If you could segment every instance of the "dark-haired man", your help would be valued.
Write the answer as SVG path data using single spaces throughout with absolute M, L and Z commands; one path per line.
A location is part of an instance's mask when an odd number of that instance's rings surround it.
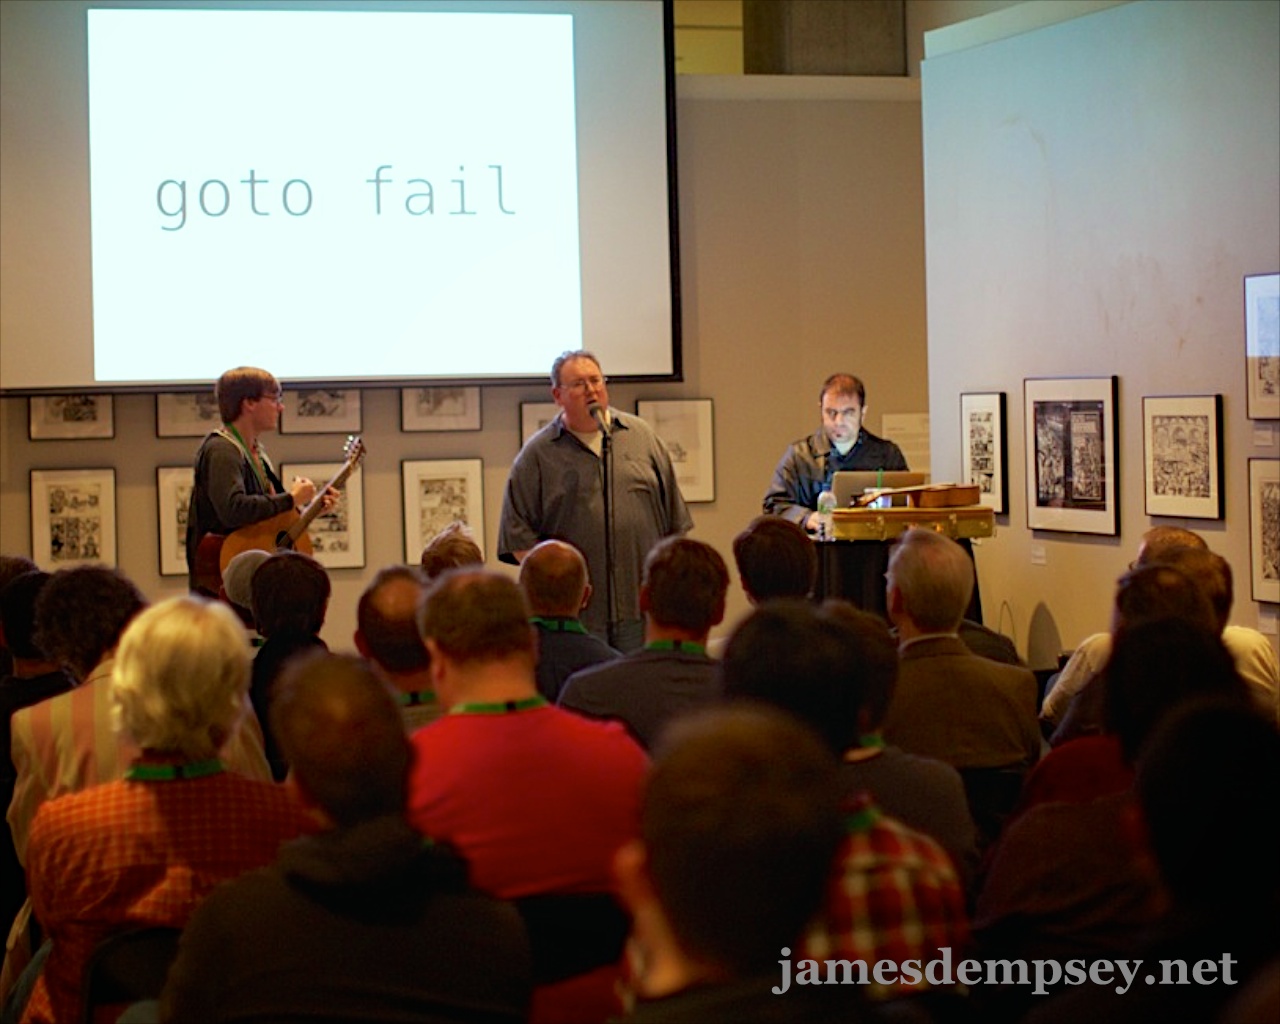
M 754 520 L 733 540 L 733 553 L 743 589 L 749 601 L 754 604 L 778 598 L 808 598 L 814 590 L 818 571 L 818 561 L 815 549 L 804 530 L 792 520 L 777 516 L 761 515 Z
M 661 727 L 675 715 L 715 700 L 719 693 L 715 663 L 705 652 L 709 630 L 723 619 L 729 575 L 722 557 L 708 544 L 686 538 L 669 538 L 656 545 L 646 558 L 640 594 L 640 606 L 645 616 L 645 648 L 612 662 L 585 669 L 568 678 L 559 700 L 561 706 L 596 718 L 613 718 L 624 722 L 641 744 L 650 749 Z
M 872 434 L 863 426 L 867 407 L 865 386 L 859 378 L 839 372 L 826 379 L 820 392 L 821 427 L 812 434 L 793 443 L 778 464 L 763 502 L 764 513 L 782 516 L 802 526 L 810 533 L 818 532 L 817 499 L 822 491 L 830 489 L 834 472 L 850 470 L 878 470 L 899 471 L 909 469 L 905 458 L 896 444 Z
M 841 838 L 840 787 L 835 760 L 816 737 L 796 720 L 765 708 L 718 708 L 676 723 L 663 741 L 644 795 L 640 838 L 624 846 L 615 860 L 622 897 L 633 912 L 637 970 L 633 985 L 639 1000 L 627 1019 L 636 1022 L 703 1021 L 768 1022 L 810 1020 L 858 1020 L 859 989 L 853 985 L 796 985 L 791 958 L 806 924 L 822 902 L 825 884 Z
M 539 541 L 555 538 L 571 542 L 584 554 L 595 590 L 581 616 L 588 629 L 623 652 L 637 649 L 643 642 L 643 627 L 638 595 L 642 561 L 656 542 L 664 537 L 687 532 L 693 525 L 679 488 L 670 456 L 663 443 L 642 419 L 610 407 L 607 380 L 595 355 L 578 349 L 564 353 L 554 361 L 551 371 L 552 395 L 561 412 L 526 443 L 514 460 L 505 490 L 498 537 L 499 560 L 516 565 Z M 607 573 L 610 565 L 605 542 L 604 458 L 606 437 L 611 455 L 612 588 Z M 611 591 L 614 608 L 607 607 Z
M 303 804 L 324 818 L 328 830 L 284 845 L 276 864 L 241 877 L 211 894 L 187 924 L 164 996 L 164 1019 L 190 1021 L 323 1018 L 362 1021 L 401 1019 L 522 1021 L 528 1006 L 531 965 L 527 939 L 517 911 L 468 887 L 464 862 L 443 847 L 426 843 L 405 821 L 403 812 L 410 748 L 392 692 L 356 658 L 319 654 L 296 661 L 281 678 L 272 712 L 273 729 L 293 770 L 291 785 Z
M 251 704 L 264 733 L 267 757 L 275 781 L 282 781 L 287 775 L 288 765 L 270 728 L 269 710 L 274 684 L 288 662 L 298 655 L 328 648 L 319 635 L 323 626 L 331 592 L 331 583 L 325 569 L 318 561 L 300 552 L 282 551 L 268 557 L 253 574 L 250 587 L 252 612 L 258 631 L 266 640 L 254 657 L 250 690 Z

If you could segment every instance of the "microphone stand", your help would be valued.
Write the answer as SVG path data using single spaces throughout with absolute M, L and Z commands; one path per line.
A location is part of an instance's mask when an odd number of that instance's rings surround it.
M 615 603 L 613 523 L 612 484 L 612 440 L 603 413 L 598 417 L 602 438 L 602 486 L 604 525 L 605 571 L 605 595 L 607 614 L 607 641 L 611 647 L 616 647 L 618 626 Z

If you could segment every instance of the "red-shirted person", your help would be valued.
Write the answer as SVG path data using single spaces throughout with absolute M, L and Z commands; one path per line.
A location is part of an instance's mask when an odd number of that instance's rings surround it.
M 217 755 L 243 713 L 250 669 L 242 625 L 228 607 L 189 596 L 166 601 L 139 614 L 121 638 L 112 673 L 112 699 L 120 723 L 142 750 L 121 779 L 44 803 L 35 817 L 27 849 L 28 882 L 34 911 L 53 945 L 22 1016 L 24 1021 L 68 1021 L 80 1018 L 82 970 L 95 945 L 115 931 L 144 925 L 183 927 L 194 909 L 216 884 L 273 861 L 281 842 L 300 834 L 307 825 L 303 813 L 285 788 L 227 772 Z
M 409 789 L 409 820 L 424 835 L 452 844 L 471 864 L 471 880 L 478 888 L 505 899 L 518 899 L 545 894 L 607 893 L 613 890 L 611 863 L 616 850 L 638 834 L 639 797 L 648 759 L 619 724 L 589 721 L 550 705 L 537 691 L 535 680 L 536 641 L 524 596 L 515 582 L 491 571 L 460 569 L 445 574 L 425 596 L 418 624 L 430 656 L 433 688 L 448 714 L 414 734 L 415 759 Z M 614 986 L 620 975 L 619 963 L 614 962 L 535 989 L 531 1020 L 603 1020 L 619 1011 Z

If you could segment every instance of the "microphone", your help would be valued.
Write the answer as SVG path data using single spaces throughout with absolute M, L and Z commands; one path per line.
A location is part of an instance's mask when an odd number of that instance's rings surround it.
M 598 401 L 591 401 L 587 407 L 587 411 L 597 423 L 599 428 L 602 433 L 607 433 L 607 423 L 605 411 Z

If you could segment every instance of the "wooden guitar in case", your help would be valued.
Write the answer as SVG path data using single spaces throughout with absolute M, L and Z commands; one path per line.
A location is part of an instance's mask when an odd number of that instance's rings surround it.
M 260 550 L 272 553 L 283 550 L 295 550 L 311 556 L 314 547 L 305 530 L 323 510 L 323 496 L 329 489 L 340 489 L 365 455 L 365 447 L 360 437 L 349 437 L 344 447 L 344 464 L 324 486 L 318 489 L 314 498 L 301 512 L 292 509 L 241 528 L 228 535 L 206 534 L 199 543 L 196 554 L 195 577 L 197 586 L 216 594 L 221 586 L 223 572 L 234 557 L 248 550 Z

